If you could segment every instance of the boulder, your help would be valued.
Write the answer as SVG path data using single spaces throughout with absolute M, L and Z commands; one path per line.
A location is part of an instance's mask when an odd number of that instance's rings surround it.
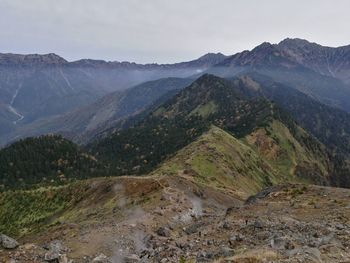
M 160 236 L 165 237 L 169 237 L 171 233 L 170 234 L 170 230 L 166 227 L 161 227 L 157 230 L 157 234 Z
M 286 248 L 287 242 L 284 238 L 277 237 L 273 237 L 275 238 L 272 238 L 271 242 L 271 246 L 272 248 L 277 250 L 281 250 Z
M 0 242 L 2 247 L 6 249 L 13 249 L 17 247 L 18 247 L 19 243 L 14 239 L 3 234 L 0 234 Z
M 264 228 L 264 224 L 261 220 L 257 219 L 258 220 L 255 220 L 254 224 L 254 228 L 257 229 L 263 229 Z
M 111 263 L 111 260 L 105 255 L 101 253 L 101 254 L 96 257 L 91 261 L 94 263 Z
M 199 228 L 204 224 L 200 223 L 196 223 L 194 224 L 193 224 L 185 228 L 184 227 L 184 232 L 189 235 L 194 233 L 198 232 Z
M 64 254 L 64 251 L 66 251 L 66 248 L 64 248 L 61 241 L 59 240 L 54 240 L 49 243 L 43 246 L 44 249 L 49 250 L 46 254 L 45 252 L 44 260 L 48 262 L 56 263 L 56 262 L 60 263 L 64 263 L 68 262 L 68 260 L 66 254 Z

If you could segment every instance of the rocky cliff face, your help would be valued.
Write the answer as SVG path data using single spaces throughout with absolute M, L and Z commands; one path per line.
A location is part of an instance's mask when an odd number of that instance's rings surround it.
M 283 51 L 288 58 L 323 75 L 329 76 L 333 77 L 338 78 L 348 83 L 350 82 L 350 46 L 345 46 L 334 48 L 322 46 L 318 44 L 309 42 L 305 40 L 299 39 L 285 39 L 275 46 L 280 50 Z
M 254 72 L 262 74 L 270 77 L 276 81 L 296 89 L 325 104 L 350 112 L 350 90 L 348 81 L 349 75 L 349 46 L 336 48 L 325 47 L 299 39 L 287 39 L 278 44 L 263 43 L 250 51 L 244 51 L 229 57 L 208 70 L 211 73 L 226 77 L 233 77 L 239 74 L 245 74 Z

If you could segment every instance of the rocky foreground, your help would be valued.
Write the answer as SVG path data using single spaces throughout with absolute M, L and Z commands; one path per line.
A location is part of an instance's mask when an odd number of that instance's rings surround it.
M 2 236 L 2 246 L 0 250 L 0 262 L 127 262 L 350 262 L 350 190 L 315 186 L 295 185 L 282 185 L 269 188 L 246 200 L 242 200 L 233 194 L 229 194 L 196 185 L 184 179 L 172 178 L 159 180 L 149 178 L 110 180 L 106 185 L 96 180 L 94 188 L 98 192 L 92 192 L 90 204 L 79 203 L 79 212 L 71 210 L 59 215 L 45 228 L 19 238 L 18 243 L 11 239 L 13 247 L 3 246 L 7 239 Z

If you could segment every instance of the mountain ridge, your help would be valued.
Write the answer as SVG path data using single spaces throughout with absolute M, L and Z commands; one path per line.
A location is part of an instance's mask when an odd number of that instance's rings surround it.
M 309 156 L 304 158 L 305 161 L 322 156 L 322 167 L 318 172 L 328 174 L 328 155 L 324 146 L 313 137 L 309 135 L 294 122 L 288 114 L 275 105 L 263 98 L 250 99 L 244 96 L 234 83 L 209 74 L 205 74 L 166 102 L 156 108 L 142 120 L 129 128 L 118 130 L 104 138 L 93 143 L 89 147 L 91 153 L 112 163 L 118 174 L 133 173 L 144 173 L 149 171 L 171 155 L 197 138 L 213 125 L 219 127 L 238 139 L 242 139 L 260 129 L 263 134 L 257 134 L 253 136 L 266 140 L 267 145 L 272 144 L 279 145 L 278 141 L 285 141 L 282 135 L 277 139 L 268 139 L 274 132 L 287 134 L 284 130 L 289 130 L 289 135 L 284 135 L 295 142 L 291 149 L 287 140 L 281 156 L 297 149 L 301 149 L 298 155 Z M 312 161 L 312 165 L 303 172 L 311 168 L 316 161 Z M 325 183 L 330 179 L 322 180 L 319 181 Z M 283 123 L 282 128 L 277 124 Z M 289 167 L 285 173 L 289 174 Z M 275 119 L 278 123 L 274 126 Z M 251 143 L 256 144 L 259 140 Z M 261 147 L 258 142 L 257 147 Z M 298 170 L 302 174 L 303 170 Z M 281 164 L 284 167 L 283 160 Z
M 52 65 L 63 65 L 71 67 L 80 66 L 91 66 L 95 67 L 104 66 L 113 68 L 114 67 L 121 67 L 141 69 L 178 67 L 179 66 L 189 67 L 197 65 L 204 66 L 207 64 L 212 65 L 217 63 L 225 58 L 226 56 L 220 52 L 216 53 L 211 53 L 209 52 L 195 59 L 182 62 L 168 63 L 139 63 L 127 61 L 110 61 L 95 59 L 88 59 L 90 58 L 69 61 L 58 55 L 54 53 L 42 54 L 26 54 L 4 53 L 0 53 L 0 66 L 29 66 Z
M 239 75 L 257 72 L 285 85 L 298 90 L 323 104 L 350 112 L 350 89 L 347 83 L 347 63 L 341 63 L 342 66 L 338 68 L 335 75 L 324 69 L 326 56 L 322 50 L 346 50 L 341 52 L 329 52 L 333 58 L 329 62 L 342 61 L 339 57 L 347 59 L 344 55 L 349 46 L 334 48 L 321 46 L 303 39 L 286 39 L 277 44 L 265 42 L 249 51 L 244 51 L 231 56 L 226 56 L 220 53 L 208 53 L 194 60 L 172 64 L 139 64 L 128 62 L 108 62 L 100 60 L 85 60 L 78 63 L 63 61 L 61 66 L 54 61 L 62 61 L 53 54 L 43 55 L 53 57 L 53 65 L 46 67 L 39 61 L 40 66 L 21 68 L 15 71 L 5 66 L 0 66 L 0 116 L 2 123 L 0 130 L 0 140 L 4 145 L 17 136 L 39 135 L 33 129 L 53 132 L 60 131 L 60 126 L 52 130 L 56 120 L 64 120 L 71 112 L 88 111 L 94 111 L 96 104 L 106 96 L 115 97 L 112 92 L 122 90 L 149 81 L 166 77 L 185 78 L 195 78 L 205 73 L 210 73 L 223 77 L 230 78 Z M 315 68 L 313 57 L 319 58 L 316 63 L 319 68 Z M 63 131 L 66 135 L 71 136 L 69 132 Z M 102 126 L 107 126 L 103 125 L 96 130 L 102 131 Z M 75 128 L 80 125 L 72 123 Z M 21 59 L 27 56 L 19 55 Z

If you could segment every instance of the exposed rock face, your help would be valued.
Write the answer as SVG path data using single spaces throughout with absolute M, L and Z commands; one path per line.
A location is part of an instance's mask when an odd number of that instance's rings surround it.
M 209 69 L 210 72 L 219 75 L 229 77 L 247 72 L 254 72 L 271 77 L 275 81 L 285 84 L 313 97 L 325 104 L 350 112 L 350 106 L 349 102 L 350 96 L 349 86 L 350 80 L 350 46 L 336 48 L 324 47 L 320 45 L 303 40 L 295 39 L 288 39 L 278 44 L 264 43 L 249 51 L 245 51 L 231 56 Z
M 40 66 L 59 65 L 63 65 L 68 63 L 66 60 L 59 56 L 53 53 L 41 55 L 37 54 L 22 55 L 18 54 L 12 54 L 8 53 L 6 54 L 1 54 L 0 52 L 0 66 L 18 66 L 22 67 L 29 66 Z
M 321 74 L 338 78 L 348 82 L 350 81 L 350 46 L 344 46 L 335 48 L 322 46 L 316 43 L 311 43 L 305 40 L 301 39 L 291 39 L 287 38 L 279 43 L 277 46 L 279 50 L 283 51 L 289 58 Z

